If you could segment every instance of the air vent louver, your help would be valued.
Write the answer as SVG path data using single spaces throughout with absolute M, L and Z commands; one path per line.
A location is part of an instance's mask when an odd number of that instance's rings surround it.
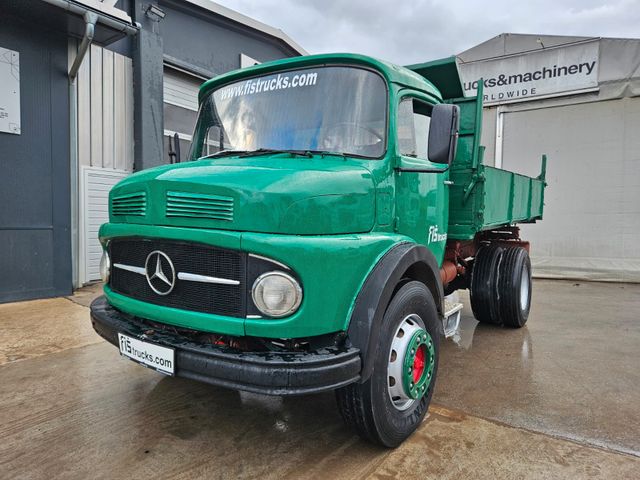
M 112 198 L 112 215 L 118 215 L 146 216 L 146 192 L 137 192 L 118 196 Z
M 224 196 L 175 192 L 167 192 L 166 213 L 167 217 L 181 217 L 211 219 L 217 220 L 232 221 L 233 217 L 234 202 L 233 198 Z

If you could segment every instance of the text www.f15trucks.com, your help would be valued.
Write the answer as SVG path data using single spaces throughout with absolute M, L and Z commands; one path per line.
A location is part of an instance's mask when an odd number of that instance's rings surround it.
M 263 79 L 259 78 L 247 80 L 241 84 L 219 90 L 220 100 L 269 91 L 308 86 L 313 86 L 316 84 L 318 75 L 316 71 L 293 75 L 283 75 L 279 74 L 275 77 Z
M 131 343 L 127 337 L 120 336 L 120 346 L 122 351 L 147 363 L 156 365 L 170 369 L 172 368 L 172 361 L 168 359 L 161 358 L 146 351 L 136 349 Z

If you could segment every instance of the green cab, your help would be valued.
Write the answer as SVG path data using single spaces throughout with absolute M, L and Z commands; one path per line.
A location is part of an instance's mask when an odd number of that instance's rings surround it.
M 481 142 L 482 96 L 463 98 L 454 58 L 405 68 L 358 54 L 328 54 L 285 59 L 227 73 L 203 83 L 199 93 L 199 113 L 188 161 L 137 172 L 114 186 L 109 195 L 109 222 L 101 227 L 103 295 L 90 306 L 94 330 L 119 348 L 121 354 L 161 373 L 264 394 L 295 395 L 334 390 L 343 419 L 363 437 L 389 448 L 398 445 L 416 429 L 427 412 L 436 380 L 441 339 L 455 332 L 462 305 L 449 295 L 459 289 L 470 289 L 472 310 L 479 321 L 519 328 L 527 321 L 531 302 L 531 271 L 527 242 L 521 241 L 516 223 L 542 219 L 545 169 L 536 179 L 484 165 Z

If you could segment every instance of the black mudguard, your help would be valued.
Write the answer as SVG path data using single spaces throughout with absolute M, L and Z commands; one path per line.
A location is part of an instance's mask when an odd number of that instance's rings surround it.
M 404 277 L 422 281 L 430 290 L 438 308 L 439 316 L 443 315 L 444 292 L 436 259 L 432 252 L 424 246 L 412 243 L 403 243 L 395 246 L 386 253 L 370 273 L 356 299 L 348 330 L 348 336 L 350 343 L 361 351 L 362 365 L 361 382 L 368 380 L 373 370 L 374 360 L 377 353 L 378 338 L 383 317 L 397 287 Z

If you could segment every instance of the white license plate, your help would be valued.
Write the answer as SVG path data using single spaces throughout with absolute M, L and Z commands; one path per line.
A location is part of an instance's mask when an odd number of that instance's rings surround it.
M 174 350 L 170 348 L 164 347 L 143 341 L 118 333 L 120 354 L 125 356 L 145 366 L 147 366 L 164 374 L 173 375 L 175 366 L 174 359 Z

